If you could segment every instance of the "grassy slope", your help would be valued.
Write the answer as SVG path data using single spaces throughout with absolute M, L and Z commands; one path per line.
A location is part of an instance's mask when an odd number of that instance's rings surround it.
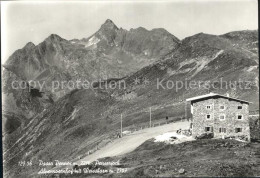
M 193 96 L 207 93 L 209 91 L 196 89 L 190 90 L 181 90 L 177 92 L 173 89 L 159 90 L 156 87 L 156 78 L 183 81 L 194 74 L 195 70 L 194 66 L 199 65 L 201 60 L 210 60 L 222 49 L 227 50 L 218 56 L 192 78 L 198 81 L 201 80 L 211 80 L 222 75 L 225 80 L 238 80 L 241 76 L 243 79 L 254 80 L 255 76 L 244 70 L 247 66 L 256 65 L 255 61 L 249 56 L 230 50 L 230 44 L 222 45 L 223 39 L 216 37 L 210 40 L 208 35 L 199 34 L 201 35 L 184 40 L 182 46 L 170 57 L 153 65 L 146 67 L 132 75 L 125 78 L 128 84 L 126 90 L 105 91 L 103 90 L 95 94 L 90 90 L 82 90 L 74 91 L 60 99 L 52 106 L 51 106 L 34 118 L 30 124 L 28 123 L 26 128 L 19 133 L 22 137 L 20 141 L 6 153 L 5 159 L 9 160 L 6 166 L 7 170 L 12 170 L 10 177 L 17 175 L 21 177 L 28 177 L 28 175 L 40 169 L 37 166 L 29 169 L 23 169 L 17 166 L 18 161 L 26 159 L 31 159 L 36 162 L 40 159 L 47 161 L 51 161 L 57 159 L 62 159 L 71 160 L 86 153 L 98 144 L 102 144 L 109 141 L 115 137 L 115 133 L 120 129 L 120 115 L 122 112 L 124 119 L 124 127 L 144 124 L 148 125 L 149 117 L 149 107 L 152 106 L 152 114 L 153 120 L 165 118 L 165 116 L 175 117 L 177 119 L 184 115 L 184 104 L 183 99 Z M 235 92 L 238 97 L 244 99 L 256 99 L 258 95 L 254 87 L 254 91 L 252 96 L 252 90 L 246 91 L 239 90 Z M 151 81 L 148 85 L 144 85 L 141 79 L 141 84 L 133 85 L 133 81 L 136 77 L 141 78 L 147 78 Z M 130 100 L 123 100 L 122 95 L 127 92 L 134 95 Z M 187 65 L 184 67 L 180 63 L 184 61 L 193 61 L 192 65 Z M 227 90 L 216 90 L 210 89 L 210 91 L 226 94 Z M 183 68 L 188 68 L 188 72 L 179 73 Z M 171 75 L 168 68 L 178 73 Z M 256 108 L 259 104 L 257 101 L 253 104 Z M 216 48 L 214 44 L 220 40 Z M 199 39 L 199 45 L 194 44 Z M 227 68 L 226 61 L 229 61 Z M 256 68 L 255 73 L 260 69 Z M 111 97 L 112 93 L 114 97 Z
M 6 166 L 7 170 L 13 170 L 10 175 L 18 175 L 21 177 L 27 177 L 29 174 L 34 173 L 39 169 L 38 165 L 29 169 L 24 169 L 16 164 L 19 160 L 31 160 L 37 164 L 38 160 L 52 161 L 56 159 L 62 160 L 65 158 L 68 160 L 74 159 L 95 148 L 97 144 L 101 145 L 115 138 L 116 134 L 119 130 L 120 126 L 120 114 L 124 113 L 124 127 L 131 127 L 134 125 L 138 125 L 141 123 L 148 125 L 149 113 L 145 113 L 143 110 L 141 99 L 137 99 L 133 101 L 118 101 L 110 97 L 105 91 L 99 91 L 96 95 L 90 90 L 80 90 L 72 92 L 59 100 L 53 105 L 33 119 L 31 123 L 27 123 L 27 128 L 21 131 L 20 132 L 21 138 L 5 155 L 5 159 L 9 160 Z M 157 114 L 154 110 L 154 119 L 161 119 L 159 116 L 164 113 L 162 108 Z M 20 147 L 24 149 L 17 149 Z
M 86 175 L 93 177 L 101 176 L 106 177 L 152 177 L 156 176 L 163 177 L 190 176 L 194 177 L 201 176 L 233 176 L 237 177 L 244 176 L 260 176 L 260 143 L 244 143 L 233 140 L 199 140 L 173 145 L 168 145 L 164 143 L 154 143 L 153 140 L 148 140 L 132 152 L 121 156 L 104 158 L 99 160 L 105 162 L 120 160 L 120 167 L 128 169 L 127 173 L 98 175 L 99 174 L 83 174 L 71 176 L 68 177 L 86 177 Z M 180 169 L 184 169 L 186 171 L 182 174 L 178 173 Z M 111 169 L 116 170 L 116 167 L 110 167 Z M 103 168 L 108 169 L 108 165 Z M 66 177 L 64 174 L 60 177 Z

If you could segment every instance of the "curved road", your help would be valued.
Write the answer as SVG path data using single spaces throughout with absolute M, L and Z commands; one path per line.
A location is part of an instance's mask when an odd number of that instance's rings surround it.
M 108 157 L 110 157 L 124 154 L 132 151 L 143 143 L 147 140 L 164 133 L 169 132 L 175 131 L 181 128 L 182 129 L 188 129 L 190 125 L 190 122 L 186 121 L 183 122 L 177 122 L 164 125 L 145 129 L 137 131 L 130 135 L 123 136 L 122 138 L 117 139 L 93 153 L 93 154 L 87 156 L 77 161 L 77 162 L 80 166 L 80 161 L 87 161 L 91 162 L 101 158 Z

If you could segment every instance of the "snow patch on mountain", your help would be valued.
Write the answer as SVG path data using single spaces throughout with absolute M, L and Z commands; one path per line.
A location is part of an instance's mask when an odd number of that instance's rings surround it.
M 216 53 L 214 57 L 211 59 L 213 60 L 217 58 L 218 56 L 224 52 L 224 50 L 220 50 L 220 51 Z
M 251 72 L 252 70 L 257 69 L 258 66 L 250 66 L 247 70 L 247 72 Z
M 173 70 L 170 68 L 167 69 L 167 72 L 169 76 L 173 76 L 171 75 L 186 73 L 190 72 L 195 71 L 191 76 L 190 78 L 191 78 L 198 74 L 203 68 L 207 66 L 207 64 L 215 59 L 224 52 L 224 50 L 220 50 L 211 58 L 205 57 L 201 57 L 197 58 L 187 59 L 179 64 L 179 66 L 177 70 Z M 186 65 L 192 65 L 194 62 L 195 66 L 193 67 L 182 68 Z
M 215 59 L 221 54 L 225 51 L 223 50 L 221 50 L 218 52 L 211 58 L 210 59 L 203 57 L 202 60 L 200 60 L 198 61 L 196 66 L 195 67 L 196 71 L 194 72 L 190 78 L 194 77 L 196 75 L 206 67 L 206 65 Z
M 94 36 L 92 37 L 91 37 L 85 45 L 86 48 L 93 45 L 97 44 L 100 40 L 100 39 L 95 36 Z

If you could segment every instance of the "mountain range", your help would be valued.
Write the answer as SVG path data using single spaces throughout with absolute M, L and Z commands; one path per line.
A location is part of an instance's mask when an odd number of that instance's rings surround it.
M 108 18 L 97 32 L 87 38 L 67 40 L 57 35 L 53 34 L 37 45 L 30 42 L 12 54 L 3 66 L 3 120 L 4 128 L 3 132 L 4 146 L 5 174 L 11 177 L 28 177 L 33 176 L 38 167 L 32 167 L 29 171 L 16 165 L 19 160 L 29 160 L 36 161 L 40 159 L 51 160 L 66 158 L 73 160 L 85 154 L 86 150 L 91 150 L 97 144 L 101 145 L 113 139 L 120 126 L 120 115 L 124 115 L 124 127 L 128 128 L 148 123 L 149 117 L 149 108 L 151 107 L 154 120 L 161 119 L 167 116 L 178 119 L 185 116 L 185 99 L 191 97 L 210 92 L 226 94 L 253 102 L 250 106 L 251 112 L 259 109 L 259 80 L 258 76 L 259 70 L 258 55 L 258 30 L 235 31 L 220 35 L 215 35 L 200 33 L 180 40 L 166 30 L 161 28 L 149 30 L 141 27 L 134 29 L 126 30 L 118 27 Z M 80 80 L 94 81 L 99 85 L 103 81 L 120 83 L 124 81 L 126 87 L 113 89 L 109 88 L 98 88 L 90 90 L 80 89 L 58 88 L 54 91 L 52 87 L 52 81 L 75 81 Z M 190 88 L 181 87 L 177 89 L 168 85 L 178 82 L 183 84 L 191 81 L 195 82 L 196 87 Z M 12 81 L 24 81 L 25 89 L 12 89 Z M 31 81 L 45 82 L 46 86 L 42 91 L 38 86 L 30 86 Z M 241 80 L 243 88 L 238 87 L 238 83 L 233 82 Z M 206 87 L 208 82 L 214 83 L 210 87 Z M 158 90 L 158 80 L 160 85 Z M 231 88 L 229 83 L 233 83 Z

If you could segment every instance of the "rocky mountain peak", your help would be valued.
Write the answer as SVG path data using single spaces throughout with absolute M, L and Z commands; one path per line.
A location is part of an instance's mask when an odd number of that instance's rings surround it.
M 157 32 L 165 33 L 169 33 L 166 29 L 162 28 L 156 28 L 152 29 L 152 31 Z
M 50 36 L 45 39 L 45 41 L 50 41 L 55 42 L 53 41 L 60 42 L 58 41 L 62 41 L 66 40 L 62 38 L 58 35 L 56 34 L 51 34 Z
M 110 23 L 114 24 L 112 20 L 110 19 L 108 19 L 104 22 L 106 23 Z
M 107 19 L 103 25 L 102 24 L 101 29 L 114 29 L 118 30 L 118 28 L 114 23 L 112 20 L 108 19 Z
M 31 49 L 35 47 L 35 44 L 31 42 L 28 42 L 24 47 L 24 49 Z

